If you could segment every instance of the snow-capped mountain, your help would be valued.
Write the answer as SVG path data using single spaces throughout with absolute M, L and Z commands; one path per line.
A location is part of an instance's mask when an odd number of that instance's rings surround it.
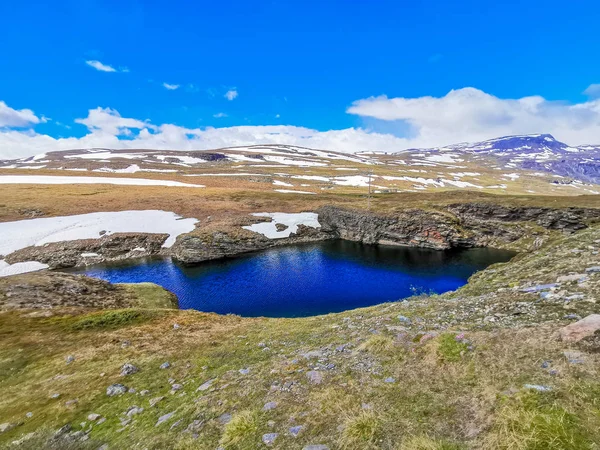
M 600 145 L 588 145 L 573 147 L 557 140 L 551 134 L 539 134 L 535 135 L 523 135 L 502 137 L 475 143 L 463 143 L 434 148 L 409 150 L 413 153 L 417 153 L 430 158 L 437 154 L 457 154 L 464 158 L 468 157 L 475 160 L 485 159 L 507 169 L 520 169 L 545 172 L 564 177 L 569 177 L 588 183 L 600 184 Z

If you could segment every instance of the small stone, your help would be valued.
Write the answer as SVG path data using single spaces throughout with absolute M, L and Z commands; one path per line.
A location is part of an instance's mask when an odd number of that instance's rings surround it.
M 169 362 L 165 362 L 158 367 L 161 369 L 166 369 L 170 368 L 171 364 Z
M 75 357 L 72 355 L 70 355 L 66 357 L 66 364 L 70 364 L 75 361 Z
M 145 409 L 137 406 L 133 406 L 127 410 L 126 415 L 129 417 L 142 413 L 144 410 Z
M 183 421 L 183 419 L 179 419 L 181 420 L 178 420 L 171 425 L 170 430 L 171 430 L 179 426 Z
M 126 393 L 127 391 L 127 387 L 121 384 L 111 384 L 107 389 L 106 394 L 109 396 L 121 395 Z
M 27 418 L 29 418 L 33 417 L 33 413 L 31 412 L 27 412 L 26 415 Z
M 289 432 L 293 437 L 297 437 L 302 430 L 303 428 L 302 424 L 297 426 L 294 426 L 289 428 Z
M 584 274 L 574 274 L 572 275 L 568 275 L 560 276 L 556 279 L 557 283 L 569 282 L 579 281 L 588 277 Z
M 411 325 L 412 323 L 411 319 L 403 315 L 398 315 L 397 318 L 398 320 L 406 325 Z
M 239 373 L 243 375 L 246 375 L 250 373 L 250 369 L 246 368 L 244 368 L 239 370 Z
M 172 391 L 178 391 L 182 389 L 183 387 L 183 385 L 179 384 L 173 384 L 172 387 Z
M 138 393 L 142 396 L 145 396 L 149 394 L 151 392 L 148 390 L 143 390 Z
M 128 390 L 128 394 L 129 393 L 133 394 L 137 392 L 137 390 L 136 389 L 132 387 L 133 388 L 129 388 Z
M 87 418 L 90 421 L 94 421 L 98 420 L 101 416 L 101 415 L 96 413 L 92 413 L 88 415 Z
M 216 379 L 212 379 L 210 380 L 209 380 L 204 383 L 197 388 L 197 391 L 205 391 L 209 389 L 212 385 Z
M 328 446 L 321 444 L 314 444 L 310 445 L 304 446 L 302 450 L 330 450 Z
M 600 272 L 600 266 L 593 266 L 585 269 L 587 273 L 595 273 Z
M 60 394 L 59 393 L 56 393 L 52 394 L 50 398 L 54 399 L 58 399 L 60 396 Z
M 541 365 L 541 368 L 546 369 L 550 366 L 551 361 L 543 361 Z
M 127 363 L 122 366 L 120 375 L 123 376 L 131 375 L 138 372 L 139 370 L 137 367 L 129 363 Z
M 157 397 L 149 400 L 150 407 L 154 407 L 158 402 L 162 401 L 165 397 L 163 396 L 159 397 Z
M 108 444 L 104 444 L 97 449 L 99 450 L 108 450 L 109 448 Z
M 228 413 L 225 413 L 220 416 L 219 416 L 218 420 L 222 425 L 226 425 L 227 424 L 231 421 L 232 417 L 232 415 Z
M 78 404 L 78 400 L 76 399 L 72 399 L 65 402 L 65 406 L 68 408 L 73 408 Z
M 204 424 L 204 420 L 195 420 L 190 423 L 186 429 L 187 432 L 196 433 L 198 433 L 201 429 Z
M 566 314 L 564 317 L 564 319 L 571 320 L 580 320 L 581 318 L 582 317 L 576 314 Z
M 269 402 L 267 402 L 263 407 L 263 411 L 267 411 L 275 409 L 277 407 L 277 403 L 273 401 Z
M 130 346 L 131 345 L 130 341 L 126 340 L 122 342 L 121 347 L 122 348 L 126 348 Z
M 160 416 L 155 426 L 155 427 L 159 427 L 158 426 L 172 418 L 174 416 L 175 412 L 173 412 L 175 411 L 171 412 L 162 416 Z
M 392 377 L 388 377 L 384 379 L 384 382 L 387 383 L 395 383 L 396 379 Z
M 539 392 L 548 392 L 552 390 L 552 388 L 548 386 L 539 385 L 533 384 L 526 384 L 525 383 L 524 388 L 538 391 Z
M 278 436 L 278 433 L 267 433 L 262 436 L 262 441 L 264 444 L 269 446 L 274 444 Z
M 558 285 L 556 283 L 552 283 L 550 284 L 545 284 L 537 285 L 530 287 L 520 288 L 519 290 L 522 292 L 527 292 L 525 293 L 532 292 L 537 292 L 547 290 L 555 289 Z
M 310 371 L 306 373 L 306 375 L 310 383 L 314 384 L 318 384 L 322 383 L 323 379 L 323 378 L 322 374 L 318 371 Z
M 584 359 L 582 352 L 576 351 L 572 351 L 568 350 L 570 351 L 564 351 L 563 354 L 570 364 L 582 364 L 585 362 Z
M 179 329 L 182 327 L 178 324 L 177 323 L 173 324 L 173 329 Z

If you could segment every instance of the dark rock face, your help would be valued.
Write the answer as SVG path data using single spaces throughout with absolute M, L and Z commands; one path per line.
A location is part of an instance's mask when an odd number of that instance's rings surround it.
M 25 261 L 37 261 L 48 265 L 53 269 L 66 268 L 109 261 L 114 261 L 158 254 L 169 234 L 119 233 L 105 235 L 98 239 L 89 239 L 52 243 L 41 246 L 33 246 L 13 252 L 5 258 L 8 263 L 12 264 Z
M 292 233 L 289 238 L 270 239 L 258 233 L 249 232 L 235 236 L 222 232 L 215 232 L 211 234 L 197 235 L 192 234 L 181 236 L 171 250 L 171 254 L 174 259 L 185 264 L 192 264 L 204 261 L 233 256 L 244 253 L 266 249 L 271 247 L 299 243 L 320 241 L 336 237 L 331 233 L 325 232 L 321 229 L 317 229 L 299 224 L 297 233 Z
M 406 210 L 393 216 L 377 215 L 363 211 L 349 210 L 331 206 L 322 207 L 319 211 L 319 219 L 323 231 L 335 234 L 339 238 L 373 244 L 386 244 L 411 246 L 436 249 L 446 249 L 456 247 L 486 246 L 498 240 L 508 243 L 513 242 L 527 235 L 530 231 L 528 225 L 534 223 L 549 230 L 560 230 L 566 232 L 573 232 L 586 227 L 585 221 L 600 217 L 600 210 L 580 208 L 559 209 L 524 207 L 508 207 L 484 203 L 466 203 L 453 205 L 447 207 L 448 213 L 420 210 Z
M 600 210 L 588 208 L 569 208 L 561 209 L 526 207 L 508 207 L 484 203 L 466 203 L 462 204 L 449 205 L 448 210 L 454 214 L 465 224 L 479 223 L 483 221 L 506 222 L 534 222 L 543 228 L 571 232 L 586 228 L 585 221 L 600 218 Z
M 386 244 L 410 246 L 437 249 L 446 249 L 451 247 L 460 246 L 468 247 L 476 245 L 476 242 L 460 230 L 457 219 L 446 214 L 415 209 L 403 211 L 402 213 L 392 216 L 377 215 L 363 211 L 349 210 L 331 206 L 324 206 L 318 212 L 323 231 L 333 233 L 339 238 L 371 244 Z

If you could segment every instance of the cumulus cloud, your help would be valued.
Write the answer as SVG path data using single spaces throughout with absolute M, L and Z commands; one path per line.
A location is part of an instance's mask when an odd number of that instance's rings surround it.
M 99 107 L 88 111 L 88 117 L 81 119 L 76 119 L 75 122 L 84 125 L 93 133 L 104 134 L 118 136 L 128 136 L 132 135 L 132 130 L 140 130 L 148 128 L 154 130 L 158 128 L 145 121 L 129 118 L 123 118 L 116 110 L 109 108 L 103 108 Z
M 596 83 L 598 84 L 592 84 L 582 93 L 584 94 L 591 98 L 600 98 L 600 83 Z
M 517 134 L 550 133 L 558 139 L 573 145 L 600 142 L 600 99 L 574 104 L 549 101 L 540 96 L 532 96 L 515 99 L 502 99 L 473 88 L 464 88 L 451 91 L 443 97 L 391 98 L 385 96 L 373 97 L 355 101 L 346 111 L 351 114 L 387 122 L 398 121 L 404 126 L 408 125 L 410 130 L 408 134 L 411 146 L 420 147 L 436 146 L 467 141 L 473 142 L 501 136 Z
M 234 88 L 229 90 L 228 90 L 224 96 L 227 100 L 231 101 L 238 97 L 238 93 L 236 89 Z
M 116 69 L 109 65 L 104 64 L 101 62 L 97 60 L 87 60 L 86 63 L 89 66 L 99 71 L 106 72 L 117 72 L 117 69 Z
M 170 84 L 165 82 L 165 83 L 162 84 L 164 88 L 166 88 L 168 90 L 175 90 L 179 88 L 181 86 L 177 84 Z
M 214 118 L 224 118 L 229 116 L 227 114 L 223 112 L 220 112 L 213 115 Z
M 367 151 L 381 151 L 394 152 L 409 148 L 430 147 L 468 141 L 472 142 L 514 134 L 549 133 L 570 145 L 600 144 L 600 99 L 574 104 L 548 101 L 538 95 L 516 99 L 502 99 L 473 88 L 453 90 L 443 97 L 391 98 L 383 96 L 357 100 L 348 108 L 347 112 L 361 117 L 369 127 L 322 131 L 291 125 L 245 126 L 191 129 L 171 124 L 155 125 L 146 120 L 124 117 L 115 109 L 99 107 L 88 111 L 87 117 L 74 121 L 87 127 L 88 133 L 81 137 L 56 138 L 35 132 L 33 126 L 41 121 L 31 110 L 14 110 L 4 103 L 0 104 L 0 140 L 0 159 L 18 158 L 48 151 L 95 147 L 114 148 L 143 148 L 197 150 L 252 144 L 286 144 L 345 152 Z M 377 124 L 387 125 L 378 128 Z M 383 129 L 387 132 L 376 132 Z
M 32 110 L 26 109 L 17 110 L 10 107 L 3 101 L 0 101 L 0 128 L 5 127 L 25 127 L 41 123 L 46 121 L 45 117 L 40 118 L 36 116 Z

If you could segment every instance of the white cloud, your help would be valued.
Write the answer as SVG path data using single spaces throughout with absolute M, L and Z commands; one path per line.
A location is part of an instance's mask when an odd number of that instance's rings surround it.
M 93 147 L 116 148 L 146 148 L 192 150 L 256 144 L 284 144 L 348 152 L 368 150 L 393 152 L 408 148 L 437 146 L 467 141 L 476 141 L 513 134 L 550 133 L 560 140 L 572 145 L 600 143 L 600 99 L 574 104 L 548 101 L 538 96 L 515 99 L 501 99 L 472 88 L 454 90 L 442 97 L 397 98 L 377 97 L 355 101 L 347 112 L 358 115 L 371 123 L 371 128 L 353 128 L 323 131 L 288 125 L 248 126 L 191 129 L 171 124 L 155 125 L 147 121 L 122 116 L 115 109 L 99 107 L 88 111 L 88 116 L 74 121 L 88 127 L 88 133 L 81 137 L 56 138 L 35 132 L 31 127 L 42 121 L 29 110 L 15 110 L 0 102 L 0 127 L 3 122 L 5 129 L 0 131 L 0 159 L 17 158 L 50 151 Z M 383 129 L 396 135 L 376 132 L 378 123 L 387 125 Z M 10 129 L 29 125 L 29 129 Z
M 226 113 L 220 112 L 213 115 L 214 118 L 224 118 L 229 116 Z
M 103 108 L 99 107 L 88 112 L 88 117 L 83 119 L 76 119 L 75 122 L 84 125 L 93 133 L 98 133 L 116 136 L 128 136 L 132 135 L 132 129 L 142 130 L 148 128 L 154 130 L 157 128 L 146 121 L 142 121 L 130 118 L 123 118 L 116 110 L 109 108 Z
M 228 90 L 224 96 L 227 100 L 231 101 L 238 97 L 238 94 L 237 89 L 233 88 L 233 89 Z
M 594 98 L 600 98 L 600 83 L 596 83 L 598 84 L 590 84 L 583 93 L 589 97 Z
M 36 116 L 32 110 L 26 109 L 17 110 L 10 107 L 4 102 L 0 100 L 0 127 L 25 127 L 47 121 L 44 117 L 40 118 Z
M 175 90 L 179 88 L 181 86 L 178 84 L 170 84 L 165 82 L 165 83 L 161 84 L 168 90 Z
M 451 91 L 443 97 L 389 98 L 385 96 L 373 97 L 356 101 L 347 109 L 348 113 L 383 121 L 402 121 L 398 125 L 398 129 L 409 127 L 410 131 L 408 140 L 411 146 L 418 147 L 436 146 L 467 141 L 478 141 L 506 135 L 519 134 L 549 133 L 571 145 L 600 142 L 600 99 L 576 104 L 549 101 L 540 96 L 533 96 L 516 99 L 501 99 L 474 88 L 464 88 Z
M 117 72 L 117 69 L 116 69 L 109 65 L 104 64 L 97 60 L 87 60 L 86 63 L 89 66 L 99 71 L 106 72 Z

